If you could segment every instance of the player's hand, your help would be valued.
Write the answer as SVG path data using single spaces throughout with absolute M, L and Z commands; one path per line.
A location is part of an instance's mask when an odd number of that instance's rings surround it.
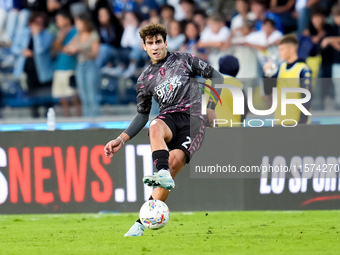
M 104 150 L 106 157 L 113 157 L 114 154 L 118 152 L 123 145 L 122 141 L 120 139 L 116 139 L 114 140 L 110 140 L 112 141 L 108 142 L 104 148 Z
M 215 110 L 209 109 L 207 109 L 207 115 L 209 122 L 210 126 L 213 127 L 218 127 L 218 126 L 216 123 L 214 126 L 214 122 L 217 118 Z

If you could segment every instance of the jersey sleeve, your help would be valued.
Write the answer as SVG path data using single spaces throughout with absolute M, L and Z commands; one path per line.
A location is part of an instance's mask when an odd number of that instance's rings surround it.
M 189 53 L 183 53 L 184 60 L 188 69 L 189 69 L 193 77 L 200 76 L 204 78 L 210 78 L 212 77 L 213 69 L 209 64 L 203 61 L 197 57 Z
M 143 80 L 143 78 L 139 77 L 136 87 L 137 93 L 137 112 L 143 114 L 149 114 L 151 110 L 152 100 L 152 94 L 148 92 Z

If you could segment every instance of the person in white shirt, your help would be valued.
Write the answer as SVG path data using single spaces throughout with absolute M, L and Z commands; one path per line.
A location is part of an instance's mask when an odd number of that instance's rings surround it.
M 234 43 L 239 44 L 240 40 L 243 44 L 243 40 L 245 36 L 245 35 L 249 34 L 253 29 L 255 25 L 255 14 L 251 12 L 250 11 L 250 1 L 248 0 L 236 0 L 236 10 L 238 14 L 232 18 L 230 29 L 231 27 L 231 32 L 229 37 L 227 41 L 224 42 L 221 48 L 221 51 L 225 51 L 228 47 L 231 47 Z M 248 21 L 248 25 L 244 23 Z
M 222 50 L 228 48 L 226 47 L 232 46 L 243 45 L 245 42 L 248 35 L 252 34 L 255 30 L 255 21 L 250 19 L 245 19 L 241 28 L 240 28 L 238 33 L 236 33 L 232 36 L 230 36 L 228 41 L 226 42 L 225 42 L 224 49 L 222 45 Z
M 230 32 L 229 28 L 225 26 L 225 22 L 223 17 L 219 14 L 214 14 L 208 18 L 208 26 L 203 31 L 201 34 L 200 39 L 198 43 L 198 47 L 201 48 L 207 48 L 220 49 L 224 41 L 228 39 Z
M 282 32 L 276 29 L 275 22 L 271 19 L 266 19 L 263 23 L 262 29 L 259 31 L 253 32 L 246 36 L 245 40 L 244 45 L 256 50 L 257 50 L 257 57 L 259 61 L 262 66 L 269 61 L 275 62 L 279 59 L 278 50 L 278 45 L 283 36 Z
M 268 47 L 274 46 L 278 45 L 279 42 L 283 36 L 282 32 L 278 31 L 275 26 L 275 22 L 274 21 L 270 19 L 266 19 L 263 23 L 262 29 L 259 31 L 253 32 L 246 36 L 244 45 L 250 47 L 260 50 L 264 51 L 268 49 Z
M 232 31 L 239 30 L 242 28 L 245 19 L 255 20 L 255 14 L 249 11 L 250 5 L 250 1 L 248 0 L 236 0 L 236 11 L 239 13 L 231 19 L 231 29 Z

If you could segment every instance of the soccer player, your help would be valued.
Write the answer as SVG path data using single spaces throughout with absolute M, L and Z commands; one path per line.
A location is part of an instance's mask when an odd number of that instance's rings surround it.
M 307 123 L 308 119 L 308 116 L 304 115 L 296 105 L 286 105 L 286 115 L 281 115 L 281 88 L 303 88 L 311 91 L 311 71 L 310 69 L 303 59 L 299 59 L 297 54 L 299 42 L 295 36 L 291 35 L 285 35 L 278 44 L 280 58 L 283 62 L 279 66 L 277 72 L 273 75 L 266 75 L 272 78 L 277 78 L 277 82 L 266 81 L 264 88 L 266 96 L 271 96 L 273 87 L 277 87 L 277 96 L 278 100 L 277 104 L 277 108 L 274 113 L 274 117 L 281 122 L 282 120 L 287 119 L 292 121 L 285 121 L 285 125 L 294 125 L 297 123 Z M 290 99 L 301 99 L 301 93 L 287 93 L 286 97 Z M 263 68 L 265 73 L 270 73 L 273 68 L 272 63 L 266 63 Z M 311 99 L 302 105 L 309 111 L 310 110 L 311 104 Z
M 223 76 L 209 65 L 191 54 L 182 52 L 167 52 L 167 32 L 164 26 L 151 23 L 140 30 L 139 34 L 143 42 L 143 47 L 151 59 L 151 63 L 143 72 L 137 80 L 137 113 L 128 128 L 115 139 L 107 143 L 104 149 L 106 155 L 111 157 L 118 152 L 127 141 L 131 139 L 144 127 L 148 120 L 152 102 L 152 96 L 159 104 L 160 114 L 150 123 L 149 133 L 152 155 L 157 171 L 154 175 L 144 177 L 143 181 L 146 185 L 155 187 L 150 198 L 165 201 L 175 184 L 173 179 L 190 159 L 195 151 L 200 148 L 206 126 L 213 123 L 216 118 L 215 105 L 212 98 L 209 99 L 206 116 L 201 116 L 201 96 L 196 77 L 210 78 L 217 84 L 223 84 Z M 124 236 L 142 236 L 145 228 L 138 219 Z

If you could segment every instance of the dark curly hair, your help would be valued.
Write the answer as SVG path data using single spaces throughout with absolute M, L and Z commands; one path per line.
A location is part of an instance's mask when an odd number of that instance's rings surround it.
M 166 40 L 167 32 L 166 28 L 162 25 L 160 24 L 150 23 L 150 24 L 143 28 L 139 31 L 139 34 L 145 45 L 145 41 L 147 37 L 151 37 L 151 38 L 156 36 L 161 35 L 165 43 Z

